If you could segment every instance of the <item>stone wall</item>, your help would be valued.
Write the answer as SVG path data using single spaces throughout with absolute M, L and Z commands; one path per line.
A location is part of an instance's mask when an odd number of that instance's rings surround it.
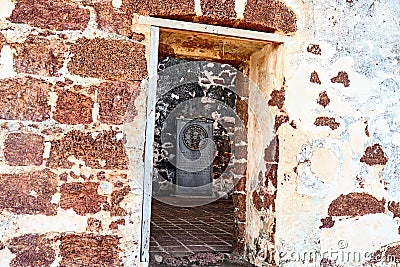
M 245 177 L 238 183 L 234 193 L 237 241 L 249 260 L 257 265 L 302 266 L 360 266 L 359 262 L 335 258 L 332 253 L 368 253 L 376 258 L 360 256 L 365 265 L 389 266 L 390 257 L 399 259 L 399 161 L 400 114 L 397 105 L 399 99 L 399 0 L 336 1 L 256 0 L 212 1 L 61 0 L 52 1 L 2 0 L 0 14 L 0 237 L 0 266 L 40 265 L 49 266 L 135 266 L 139 264 L 143 163 L 146 93 L 142 80 L 146 78 L 149 53 L 149 27 L 137 25 L 137 14 L 243 28 L 268 32 L 289 33 L 293 39 L 279 47 L 280 67 L 274 72 L 260 72 L 255 80 L 264 81 L 279 73 L 278 83 L 261 88 L 274 114 L 279 158 L 266 149 L 261 175 Z M 129 129 L 122 127 L 128 105 L 130 114 Z M 246 109 L 246 105 L 237 102 L 236 109 Z M 247 169 L 251 162 L 237 168 Z M 254 141 L 249 139 L 249 152 Z

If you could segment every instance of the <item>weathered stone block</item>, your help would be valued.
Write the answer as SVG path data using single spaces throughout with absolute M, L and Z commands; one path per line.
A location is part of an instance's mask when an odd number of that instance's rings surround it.
M 51 40 L 33 35 L 27 37 L 26 41 L 23 43 L 14 45 L 16 50 L 15 65 L 15 70 L 20 73 L 26 73 L 47 76 L 58 76 L 57 72 L 62 68 L 64 61 L 64 54 L 67 50 L 65 45 L 61 42 L 54 39 Z
M 174 0 L 151 0 L 147 1 L 135 0 L 128 0 L 126 5 L 120 8 L 124 10 L 130 10 L 141 15 L 146 15 L 155 17 L 159 17 L 191 21 L 195 15 L 195 4 L 193 0 L 186 1 Z
M 99 120 L 104 123 L 113 124 L 122 124 L 124 120 L 128 106 L 131 101 L 133 102 L 138 93 L 140 89 L 140 83 L 138 82 L 131 83 L 123 82 L 116 82 L 112 83 L 103 83 L 96 87 L 98 92 L 99 112 L 100 117 Z M 133 117 L 136 113 L 136 110 L 130 110 L 130 113 Z M 132 105 L 130 108 L 134 108 Z
M 234 0 L 221 1 L 215 0 L 201 0 L 200 3 L 203 16 L 200 17 L 200 22 L 210 24 L 216 24 L 220 25 L 233 26 L 236 20 L 235 4 Z
M 367 214 L 384 213 L 385 211 L 385 201 L 383 198 L 380 202 L 374 197 L 366 193 L 350 193 L 346 195 L 341 195 L 330 203 L 328 210 L 328 216 L 362 216 Z
M 43 160 L 44 143 L 44 139 L 42 136 L 34 134 L 14 133 L 10 133 L 5 141 L 4 154 L 7 164 L 13 166 L 27 166 L 31 165 L 38 166 L 42 164 Z
M 66 134 L 62 139 L 53 141 L 52 144 L 48 165 L 52 168 L 69 168 L 74 164 L 68 160 L 68 157 L 74 157 L 85 162 L 86 166 L 98 169 L 127 169 L 126 158 L 124 151 L 122 140 L 117 140 L 116 136 L 117 132 L 112 131 L 108 131 L 92 133 L 85 133 L 75 130 L 73 130 Z
M 60 263 L 60 267 L 79 266 L 98 266 L 96 267 L 105 266 L 113 267 L 116 266 L 120 266 L 120 262 L 118 255 L 120 251 L 119 244 L 119 237 L 110 235 L 79 234 L 69 234 L 61 237 L 60 252 L 62 259 Z
M 52 197 L 57 191 L 57 180 L 55 174 L 46 169 L 47 170 L 18 174 L 0 174 L 0 209 L 4 209 L 17 214 L 35 214 L 56 215 L 56 205 L 51 203 Z
M 66 209 L 72 208 L 76 213 L 80 215 L 93 214 L 99 212 L 101 209 L 101 205 L 107 203 L 107 198 L 104 196 L 100 196 L 97 191 L 98 189 L 99 183 L 91 182 L 87 182 L 83 183 L 66 183 L 61 186 L 61 195 L 60 204 L 61 208 Z
M 32 266 L 50 266 L 56 257 L 55 251 L 51 244 L 55 241 L 54 240 L 43 235 L 33 234 L 28 234 L 13 238 L 9 241 L 7 246 L 10 251 L 17 256 L 12 260 L 10 265 L 11 267 Z
M 51 85 L 45 81 L 32 78 L 23 78 L 19 79 L 10 79 L 0 80 L 0 95 L 3 95 L 0 99 L 0 119 L 14 120 L 43 121 L 49 119 L 50 107 L 48 104 L 48 95 Z
M 71 46 L 71 53 L 74 55 L 68 65 L 68 69 L 72 74 L 79 75 L 83 77 L 90 77 L 113 80 L 141 80 L 147 76 L 147 67 L 145 55 L 145 46 L 140 44 L 135 43 L 128 41 L 97 39 L 86 39 L 84 38 L 79 40 Z
M 82 94 L 76 93 L 70 91 L 64 90 L 58 90 L 57 94 L 58 98 L 56 104 L 56 110 L 53 116 L 54 119 L 59 122 L 65 124 L 69 124 L 73 125 L 78 124 L 88 124 L 92 122 L 92 110 L 94 102 L 88 97 Z
M 31 26 L 47 29 L 60 31 L 65 30 L 83 30 L 86 28 L 90 18 L 90 14 L 89 10 L 80 8 L 77 4 L 69 1 L 57 0 L 53 1 L 49 0 L 37 0 L 33 1 L 27 0 L 18 0 L 15 7 L 9 19 L 10 21 L 16 23 L 25 23 Z
M 286 33 L 294 32 L 298 29 L 296 24 L 297 20 L 295 13 L 282 2 L 278 0 L 268 0 L 264 1 L 252 0 L 248 0 L 246 6 L 244 14 L 244 19 L 239 23 L 239 27 L 254 30 L 269 32 L 273 32 L 278 31 Z

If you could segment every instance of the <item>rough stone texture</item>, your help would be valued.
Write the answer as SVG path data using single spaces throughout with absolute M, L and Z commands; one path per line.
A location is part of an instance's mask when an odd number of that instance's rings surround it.
M 27 166 L 31 165 L 38 166 L 42 164 L 43 160 L 44 143 L 44 139 L 42 136 L 34 134 L 10 133 L 4 143 L 5 146 L 4 151 L 5 158 L 8 165 L 15 166 Z
M 324 108 L 329 105 L 330 101 L 330 100 L 329 96 L 328 96 L 326 91 L 324 91 L 319 94 L 319 99 L 318 97 L 317 103 L 324 107 Z
M 323 117 L 317 117 L 314 123 L 317 126 L 327 126 L 331 128 L 333 130 L 337 129 L 340 125 L 340 123 L 336 122 L 335 118 Z
M 284 105 L 285 97 L 285 91 L 283 87 L 281 90 L 274 90 L 271 94 L 271 98 L 268 102 L 269 105 L 272 106 L 276 106 L 280 109 L 282 109 Z
M 88 97 L 82 94 L 77 93 L 67 90 L 58 90 L 57 95 L 56 110 L 54 114 L 53 113 L 53 118 L 60 123 L 73 125 L 78 124 L 88 124 L 92 122 L 92 110 L 94 102 Z
M 72 156 L 85 162 L 86 166 L 99 169 L 126 169 L 127 167 L 125 154 L 124 152 L 122 140 L 116 140 L 116 132 L 112 131 L 107 131 L 92 133 L 84 133 L 76 130 L 72 130 L 65 135 L 62 139 L 53 141 L 52 144 L 48 165 L 52 168 L 69 168 L 74 164 L 68 160 L 68 157 Z
M 66 51 L 65 45 L 60 41 L 53 39 L 49 40 L 41 37 L 29 35 L 24 43 L 14 45 L 16 50 L 15 65 L 15 70 L 20 73 L 26 73 L 47 76 L 58 76 L 57 72 L 61 69 L 64 61 L 64 54 Z
M 55 240 L 48 238 L 44 235 L 32 234 L 28 234 L 13 238 L 9 241 L 7 246 L 10 251 L 17 256 L 12 260 L 10 265 L 11 267 L 32 266 L 50 266 L 55 259 L 56 258 L 56 254 L 52 244 Z
M 130 189 L 128 186 L 118 190 L 114 191 L 111 195 L 111 207 L 110 214 L 113 216 L 122 216 L 126 215 L 126 211 L 119 206 L 119 205 L 125 197 L 126 196 L 127 196 L 130 191 Z
M 16 4 L 15 8 L 9 18 L 10 21 L 16 23 L 25 23 L 31 26 L 47 29 L 60 31 L 65 30 L 83 30 L 86 28 L 89 21 L 89 10 L 85 9 L 79 8 L 78 4 L 67 1 L 59 0 L 54 1 L 48 0 L 36 0 L 33 2 L 29 0 L 19 0 Z
M 107 266 L 111 267 L 120 266 L 120 261 L 118 257 L 118 254 L 120 250 L 119 245 L 119 237 L 110 235 L 79 234 L 67 234 L 61 238 L 60 251 L 60 255 L 62 259 L 60 263 L 60 267 L 75 266 L 91 266 L 96 267 Z
M 338 75 L 332 78 L 331 77 L 331 82 L 334 83 L 342 83 L 344 87 L 349 87 L 350 83 L 347 72 L 341 71 L 337 73 L 339 74 Z
M 376 198 L 366 193 L 352 193 L 345 195 L 341 195 L 331 203 L 328 209 L 328 216 L 362 216 L 367 214 L 384 213 L 385 211 L 385 200 L 378 201 Z
M 0 208 L 16 214 L 35 214 L 56 215 L 56 205 L 51 203 L 52 196 L 57 192 L 57 184 L 56 175 L 46 169 L 45 170 L 18 174 L 0 174 Z
M 97 38 L 95 39 L 88 39 L 82 38 L 71 46 L 71 51 L 74 55 L 68 64 L 68 68 L 71 73 L 77 75 L 84 77 L 90 77 L 114 80 L 141 80 L 147 76 L 147 67 L 145 55 L 145 49 L 144 45 L 139 44 L 127 41 L 110 40 Z
M 92 214 L 96 213 L 101 210 L 101 205 L 106 203 L 107 199 L 105 196 L 100 196 L 97 192 L 99 184 L 94 182 L 87 182 L 85 183 L 66 183 L 61 186 L 61 195 L 60 204 L 61 208 L 66 210 L 72 208 L 77 214 L 81 215 Z
M 210 24 L 216 24 L 220 25 L 233 26 L 235 22 L 236 18 L 235 5 L 235 0 L 227 0 L 223 1 L 215 0 L 202 0 L 200 1 L 202 13 L 203 14 L 200 18 L 200 22 Z
M 322 218 L 321 220 L 322 226 L 321 224 L 320 228 L 332 228 L 334 225 L 335 221 L 333 221 L 332 217 L 328 216 L 330 217 Z
M 362 157 L 361 156 L 360 162 L 363 162 L 371 166 L 376 165 L 386 165 L 388 160 L 388 158 L 386 157 L 384 152 L 382 148 L 379 144 L 375 144 L 366 148 L 365 153 Z
M 43 121 L 49 119 L 50 107 L 48 104 L 48 95 L 51 85 L 45 81 L 32 78 L 20 78 L 16 79 L 8 79 L 0 80 L 0 95 L 4 96 L 0 100 L 0 119 L 14 120 Z
M 388 204 L 388 210 L 392 212 L 393 213 L 393 217 L 399 217 L 400 219 L 400 203 L 398 202 L 390 201 Z
M 195 4 L 193 0 L 185 1 L 183 2 L 179 0 L 170 0 L 166 1 L 156 0 L 143 1 L 139 0 L 129 0 L 126 5 L 122 8 L 125 10 L 130 10 L 141 15 L 145 15 L 154 17 L 158 17 L 190 21 L 194 19 L 195 13 Z
M 319 78 L 318 73 L 315 71 L 314 70 L 311 74 L 310 78 L 310 82 L 318 84 L 321 84 L 321 82 Z
M 307 52 L 311 53 L 315 55 L 321 55 L 322 51 L 319 45 L 317 44 L 310 44 L 307 48 Z
M 258 192 L 257 191 L 253 191 L 252 196 L 252 201 L 254 205 L 255 208 L 260 212 L 263 207 L 263 201 L 260 196 Z
M 114 221 L 110 223 L 109 228 L 109 229 L 113 230 L 117 230 L 119 225 L 125 225 L 125 221 L 124 219 L 120 219 L 115 221 Z
M 104 123 L 113 124 L 123 124 L 127 109 L 130 103 L 133 104 L 136 97 L 140 89 L 140 83 L 138 82 L 131 83 L 125 82 L 116 82 L 112 83 L 103 83 L 95 87 L 98 92 L 99 113 L 100 117 L 99 120 Z M 135 106 L 131 105 L 130 115 L 135 116 L 137 111 L 132 110 Z
M 245 9 L 244 15 L 244 19 L 239 23 L 239 27 L 254 30 L 269 32 L 273 32 L 278 31 L 286 33 L 294 32 L 298 29 L 296 24 L 297 20 L 295 13 L 290 9 L 282 2 L 277 0 L 270 0 L 262 1 L 252 0 L 248 0 Z
M 282 124 L 289 122 L 289 116 L 287 115 L 277 115 L 275 118 L 275 125 L 274 127 L 276 133 L 277 131 Z
M 132 11 L 123 9 L 117 9 L 112 6 L 111 2 L 95 2 L 94 5 L 94 9 L 96 13 L 96 21 L 100 30 L 107 32 L 111 32 L 126 36 L 132 39 L 139 41 L 144 41 L 144 35 L 132 32 L 131 28 L 132 24 Z
M 239 221 L 240 221 L 244 222 L 246 218 L 246 195 L 244 194 L 233 194 L 232 196 L 233 202 L 234 208 L 235 206 L 234 214 L 235 218 Z
M 93 218 L 88 218 L 87 222 L 87 226 L 86 230 L 89 231 L 93 232 L 97 232 L 102 230 L 102 224 L 101 220 L 100 220 Z

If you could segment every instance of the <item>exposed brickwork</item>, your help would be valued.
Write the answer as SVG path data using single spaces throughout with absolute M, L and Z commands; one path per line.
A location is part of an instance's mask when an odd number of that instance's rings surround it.
M 400 257 L 400 245 L 394 245 L 392 246 L 388 246 L 385 252 L 383 259 L 395 259 L 396 264 L 398 264 Z
M 130 188 L 128 186 L 126 187 L 125 187 L 120 190 L 115 190 L 111 195 L 111 207 L 110 214 L 113 216 L 122 216 L 126 215 L 126 211 L 118 205 L 123 201 L 123 200 L 129 193 L 130 192 Z
M 246 219 L 246 195 L 242 194 L 238 194 L 234 193 L 232 196 L 233 202 L 234 208 L 235 206 L 234 214 L 235 218 L 239 221 L 240 221 L 244 222 Z
M 92 115 L 93 101 L 88 96 L 70 91 L 66 90 L 58 90 L 57 95 L 56 110 L 53 116 L 54 119 L 60 123 L 73 125 L 78 124 L 88 124 L 92 122 Z
M 193 0 L 186 1 L 174 0 L 163 1 L 157 0 L 142 1 L 140 0 L 129 0 L 123 8 L 125 10 L 130 10 L 134 12 L 142 15 L 146 15 L 155 17 L 159 17 L 190 21 L 194 19 L 195 13 L 195 4 Z
M 270 32 L 280 31 L 285 33 L 294 32 L 298 29 L 296 24 L 297 20 L 295 13 L 290 9 L 282 2 L 277 0 L 270 0 L 262 1 L 252 0 L 248 0 L 247 3 L 244 14 L 244 20 L 240 22 L 239 27 L 249 29 Z
M 89 21 L 89 10 L 80 8 L 78 5 L 69 1 L 57 0 L 53 1 L 49 0 L 36 0 L 33 2 L 29 0 L 19 0 L 16 4 L 15 8 L 9 18 L 10 21 L 16 23 L 26 23 L 31 26 L 47 29 L 60 31 L 65 30 L 83 30 L 86 28 Z
M 48 104 L 48 95 L 51 85 L 45 81 L 32 78 L 23 78 L 19 79 L 8 79 L 0 80 L 0 93 L 3 97 L 0 98 L 0 119 L 14 120 L 43 121 L 49 119 L 50 107 Z
M 66 210 L 72 208 L 77 214 L 81 215 L 92 214 L 96 213 L 101 210 L 101 205 L 106 203 L 107 198 L 104 196 L 100 196 L 97 191 L 99 184 L 94 182 L 87 182 L 85 183 L 66 183 L 61 186 L 61 195 L 60 204 L 61 208 Z
M 15 65 L 15 70 L 20 73 L 26 73 L 47 76 L 58 76 L 57 72 L 61 69 L 64 61 L 64 54 L 66 51 L 66 46 L 61 42 L 54 39 L 50 40 L 40 37 L 31 35 L 27 37 L 26 41 L 23 43 L 14 45 L 16 50 Z
M 102 230 L 102 224 L 101 220 L 100 220 L 93 218 L 88 218 L 87 222 L 87 226 L 86 230 L 89 231 L 93 232 L 97 232 Z
M 246 190 L 246 177 L 243 177 L 239 179 L 234 188 L 234 191 L 245 192 Z
M 277 188 L 277 174 L 278 164 L 267 164 L 266 169 L 267 167 L 267 170 L 265 174 L 265 186 L 267 189 L 270 184 L 276 188 Z
M 342 71 L 340 71 L 336 77 L 331 78 L 331 82 L 334 83 L 342 83 L 344 87 L 348 87 L 350 85 L 350 81 L 346 72 Z
M 0 174 L 0 208 L 18 214 L 35 214 L 56 215 L 56 205 L 51 203 L 52 197 L 57 191 L 57 183 L 56 176 L 48 170 L 43 170 L 41 171 L 17 174 Z
M 147 67 L 145 55 L 145 49 L 144 45 L 139 44 L 127 41 L 123 41 L 102 39 L 86 39 L 84 38 L 79 40 L 71 46 L 71 51 L 74 55 L 68 65 L 68 69 L 72 74 L 79 75 L 83 77 L 90 77 L 114 80 L 141 80 L 147 76 Z
M 321 84 L 321 82 L 319 78 L 318 73 L 315 71 L 314 70 L 311 74 L 310 78 L 310 82 L 318 84 Z
M 388 160 L 382 148 L 379 144 L 375 144 L 366 148 L 365 153 L 362 157 L 361 156 L 360 162 L 363 162 L 371 166 L 376 165 L 386 165 Z
M 329 105 L 330 101 L 330 98 L 328 96 L 326 91 L 324 91 L 319 94 L 319 99 L 318 97 L 317 103 L 324 107 L 324 108 Z
M 218 1 L 220 0 L 200 0 L 203 17 L 200 17 L 200 22 L 210 24 L 216 24 L 220 25 L 233 26 L 235 22 L 236 18 L 235 5 L 235 0 Z
M 42 136 L 34 134 L 14 133 L 10 133 L 5 141 L 4 154 L 7 164 L 13 166 L 27 166 L 32 165 L 37 166 L 41 165 L 43 161 L 44 139 Z
M 80 235 L 71 234 L 61 237 L 60 252 L 62 259 L 60 263 L 60 267 L 75 266 L 111 267 L 120 266 L 120 261 L 118 257 L 118 254 L 120 250 L 119 245 L 119 237 L 110 235 L 78 234 Z
M 140 89 L 140 82 L 129 83 L 127 82 L 116 82 L 112 83 L 103 83 L 96 87 L 98 92 L 99 112 L 100 116 L 99 120 L 104 123 L 113 124 L 122 124 L 124 120 L 129 103 L 133 104 L 136 97 Z M 130 116 L 135 116 L 136 112 L 133 105 L 130 105 Z
M 268 146 L 264 151 L 264 161 L 267 162 L 278 162 L 279 160 L 279 140 L 277 136 L 275 138 L 271 140 L 269 145 Z
M 66 134 L 62 139 L 53 141 L 52 144 L 48 165 L 52 168 L 57 168 L 61 167 L 66 168 L 70 168 L 73 164 L 67 159 L 70 155 L 85 162 L 88 167 L 100 169 L 127 169 L 126 158 L 124 152 L 122 140 L 116 141 L 116 132 L 112 131 L 107 131 L 95 133 L 84 133 L 74 130 Z M 104 161 L 104 165 L 100 163 Z
M 397 202 L 392 201 L 388 203 L 388 207 L 389 211 L 391 211 L 393 213 L 393 217 L 399 217 L 400 219 L 400 203 L 398 202 Z
M 340 125 L 340 123 L 336 122 L 335 118 L 323 117 L 317 117 L 314 123 L 317 126 L 327 126 L 331 128 L 333 130 L 337 129 Z
M 285 91 L 283 87 L 281 90 L 274 90 L 271 94 L 271 98 L 268 102 L 269 105 L 271 106 L 275 106 L 279 108 L 280 109 L 282 109 L 284 105 L 285 97 Z
M 11 239 L 8 244 L 8 249 L 17 256 L 12 260 L 10 265 L 11 267 L 32 266 L 50 266 L 53 261 L 55 260 L 56 256 L 55 250 L 52 247 L 52 242 L 56 241 L 43 235 L 33 234 L 28 234 L 22 236 L 16 237 Z
M 322 218 L 321 221 L 322 225 L 319 227 L 320 229 L 323 228 L 331 228 L 333 227 L 335 222 L 333 221 L 332 217 L 328 216 L 330 217 Z
M 110 223 L 109 228 L 109 229 L 113 230 L 117 230 L 119 225 L 125 225 L 125 219 L 121 219 L 114 221 Z
M 3 34 L 0 32 L 0 52 L 3 47 L 3 45 L 7 43 L 5 38 Z
M 307 52 L 311 53 L 315 55 L 321 55 L 322 50 L 321 49 L 319 45 L 315 44 L 310 44 L 307 48 Z
M 259 211 L 263 208 L 263 201 L 257 191 L 253 191 L 252 196 L 252 201 L 255 208 Z
M 289 122 L 289 116 L 287 115 L 277 115 L 275 118 L 275 127 L 274 125 L 275 132 L 277 132 L 280 126 L 285 123 Z
M 384 213 L 385 211 L 385 200 L 378 201 L 376 198 L 366 193 L 350 193 L 347 195 L 341 195 L 330 204 L 328 210 L 328 216 L 362 216 L 367 214 Z
M 244 126 L 247 127 L 248 119 L 248 113 L 249 115 L 248 109 L 248 105 L 247 100 L 238 96 L 236 98 L 236 112 L 241 120 Z

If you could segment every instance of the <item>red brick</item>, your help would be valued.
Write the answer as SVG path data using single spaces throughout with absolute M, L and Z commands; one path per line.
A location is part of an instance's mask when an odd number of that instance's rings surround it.
M 319 96 L 317 103 L 324 107 L 325 108 L 328 104 L 329 106 L 330 100 L 329 96 L 328 96 L 326 91 L 324 91 L 320 93 Z
M 314 70 L 311 74 L 310 78 L 310 82 L 314 83 L 321 84 L 321 81 L 320 81 L 318 73 L 315 71 Z
M 136 36 L 139 34 L 135 34 L 131 31 L 132 21 L 132 12 L 126 12 L 120 9 L 117 9 L 113 7 L 110 0 L 110 2 L 98 2 L 94 4 L 94 9 L 96 13 L 96 21 L 100 30 L 107 32 L 112 32 L 129 37 Z
M 113 267 L 121 265 L 118 255 L 121 250 L 119 247 L 119 237 L 110 235 L 80 234 L 67 234 L 61 238 L 60 251 L 60 255 L 62 259 L 60 263 L 60 267 L 80 266 L 103 267 Z
M 86 39 L 84 38 L 79 40 L 71 46 L 71 51 L 74 55 L 68 65 L 68 69 L 72 74 L 79 75 L 83 77 L 91 77 L 112 80 L 141 80 L 147 76 L 147 65 L 145 55 L 145 46 L 140 44 L 127 41 L 98 39 Z
M 100 220 L 93 218 L 88 218 L 87 222 L 87 226 L 86 230 L 88 231 L 97 232 L 102 230 L 102 222 Z
M 45 81 L 32 78 L 23 78 L 19 79 L 8 79 L 0 80 L 0 95 L 2 95 L 0 102 L 0 119 L 13 120 L 43 121 L 49 119 L 50 107 L 48 104 L 48 95 L 51 85 Z
M 68 157 L 72 156 L 85 162 L 86 166 L 97 169 L 127 169 L 126 157 L 124 151 L 122 140 L 117 141 L 116 136 L 117 132 L 111 131 L 106 131 L 94 133 L 84 133 L 76 130 L 72 130 L 59 140 L 56 140 L 52 142 L 50 155 L 48 165 L 52 168 L 70 168 L 73 164 L 68 159 Z M 105 166 L 101 165 L 99 161 L 105 161 Z M 97 136 L 92 135 L 97 133 Z
M 115 190 L 111 195 L 111 208 L 110 212 L 111 216 L 124 216 L 126 215 L 126 211 L 119 206 L 119 205 L 123 200 L 129 193 L 130 191 L 130 187 L 128 186 L 126 187 L 125 187 L 120 190 Z
M 376 198 L 366 193 L 350 193 L 347 195 L 340 195 L 337 199 L 333 200 L 329 206 L 328 211 L 328 216 L 362 216 L 367 214 L 384 213 L 385 211 L 385 200 L 378 201 Z
M 145 15 L 155 17 L 159 17 L 191 21 L 195 15 L 194 8 L 195 10 L 195 5 L 194 0 L 185 1 L 177 0 L 150 0 L 146 1 L 138 0 L 127 0 L 126 2 L 127 4 L 122 6 L 121 9 L 126 10 L 130 10 L 141 15 Z
M 53 116 L 54 119 L 60 123 L 73 125 L 78 124 L 88 124 L 92 122 L 92 110 L 94 102 L 89 97 L 82 94 L 77 93 L 66 90 L 58 90 L 57 94 L 58 98 L 56 104 L 56 110 Z
M 252 196 L 252 202 L 253 204 L 256 209 L 256 210 L 261 211 L 261 210 L 263 207 L 263 202 L 260 196 L 257 191 L 253 191 Z
M 56 205 L 51 203 L 52 197 L 57 191 L 57 180 L 55 174 L 46 169 L 47 170 L 18 174 L 0 174 L 0 209 L 9 211 L 18 214 L 35 214 L 56 215 Z
M 317 126 L 327 126 L 331 128 L 333 130 L 337 129 L 340 125 L 340 123 L 336 122 L 335 118 L 325 117 L 317 117 L 314 123 Z
M 9 21 L 16 23 L 26 23 L 31 26 L 47 29 L 60 31 L 65 30 L 83 30 L 86 28 L 90 18 L 90 14 L 89 10 L 80 8 L 78 5 L 69 1 L 57 0 L 37 0 L 33 1 L 29 0 L 18 0 L 16 5 L 9 19 Z
M 232 196 L 233 202 L 234 208 L 235 206 L 234 217 L 239 221 L 244 222 L 246 219 L 246 195 L 244 194 L 238 194 L 234 193 Z
M 101 209 L 101 205 L 106 203 L 107 199 L 105 196 L 100 196 L 97 191 L 98 189 L 99 183 L 91 182 L 87 182 L 83 183 L 66 183 L 61 186 L 61 195 L 60 204 L 61 208 L 66 210 L 72 208 L 76 213 L 80 215 L 93 214 L 99 212 Z
M 288 7 L 282 2 L 278 0 L 267 0 L 263 1 L 253 0 L 248 0 L 245 9 L 244 15 L 244 19 L 239 23 L 239 27 L 242 28 L 267 32 L 273 32 L 277 31 L 287 33 L 294 32 L 298 29 L 296 24 L 297 20 L 295 13 Z
M 235 0 L 218 1 L 220 0 L 202 0 L 200 1 L 202 13 L 203 15 L 199 18 L 201 23 L 214 24 L 229 26 L 233 26 L 236 20 L 235 4 Z
M 289 122 L 289 116 L 285 114 L 286 115 L 279 115 L 275 116 L 275 126 L 274 124 L 275 132 L 277 132 L 279 128 L 279 127 L 285 123 Z
M 120 219 L 115 221 L 114 221 L 110 223 L 109 228 L 109 229 L 113 230 L 117 230 L 118 229 L 118 225 L 125 225 L 125 219 Z
M 43 160 L 44 143 L 44 139 L 42 136 L 34 134 L 14 133 L 10 133 L 4 143 L 5 146 L 4 151 L 5 158 L 8 165 L 15 166 L 30 166 L 28 165 L 38 166 L 42 164 Z
M 33 234 L 27 234 L 22 236 L 12 238 L 9 242 L 7 248 L 16 256 L 12 260 L 10 265 L 11 267 L 30 266 L 50 266 L 57 256 L 54 249 L 51 245 L 56 241 L 43 235 Z
M 361 157 L 360 162 L 363 162 L 371 166 L 376 165 L 386 165 L 386 164 L 388 160 L 382 148 L 379 144 L 375 144 L 372 146 L 370 146 L 366 148 L 365 154 Z
M 275 106 L 279 108 L 280 109 L 282 109 L 284 105 L 285 97 L 285 91 L 283 87 L 282 90 L 274 90 L 271 94 L 271 98 L 268 102 L 268 105 L 271 106 Z
M 66 51 L 66 46 L 60 41 L 53 39 L 49 40 L 41 37 L 31 35 L 27 37 L 26 41 L 24 43 L 15 45 L 16 52 L 15 63 L 15 70 L 20 73 L 26 73 L 47 76 L 58 76 L 58 71 L 62 68 L 64 61 L 64 54 Z
M 0 32 L 0 52 L 4 44 L 8 43 L 7 42 L 3 34 Z
M 348 87 L 350 85 L 350 81 L 346 72 L 342 71 L 340 71 L 336 77 L 331 78 L 331 82 L 334 83 L 342 83 L 344 87 Z
M 246 190 L 246 177 L 243 177 L 239 179 L 234 188 L 234 191 L 238 191 L 245 192 Z
M 140 89 L 140 83 L 138 82 L 131 83 L 125 82 L 106 82 L 108 83 L 103 83 L 96 87 L 98 92 L 99 112 L 100 117 L 99 120 L 104 123 L 113 124 L 122 124 L 124 121 L 127 109 L 130 103 L 134 104 L 133 103 Z M 134 116 L 137 114 L 136 110 L 130 110 L 129 115 Z M 131 105 L 130 108 L 134 109 L 134 105 Z
M 307 48 L 307 52 L 311 53 L 315 55 L 321 55 L 322 53 L 322 51 L 319 45 L 317 44 L 310 44 Z

